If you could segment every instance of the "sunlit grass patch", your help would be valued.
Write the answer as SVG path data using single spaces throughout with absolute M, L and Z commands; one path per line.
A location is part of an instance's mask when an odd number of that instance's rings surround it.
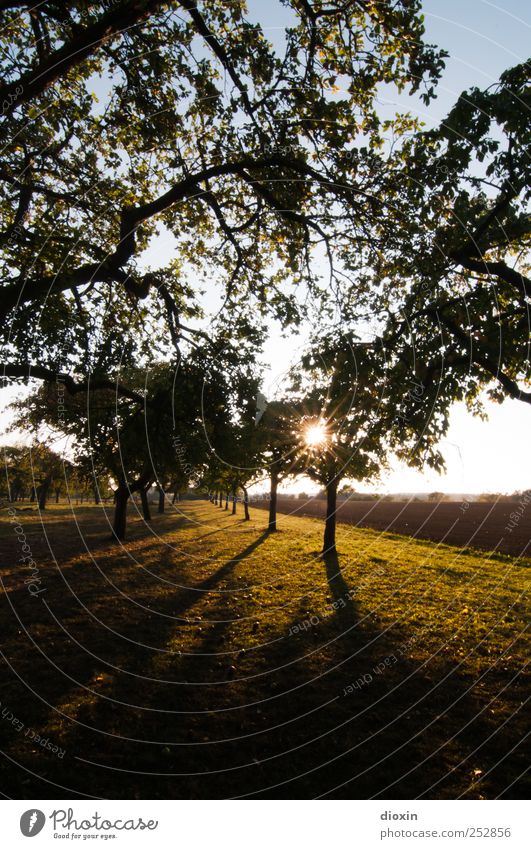
M 129 540 L 122 546 L 109 540 L 101 509 L 83 508 L 77 528 L 65 509 L 54 510 L 44 529 L 57 562 L 51 561 L 37 523 L 30 527 L 47 589 L 45 606 L 27 595 L 14 558 L 1 573 L 10 592 L 4 599 L 2 634 L 6 659 L 5 694 L 30 723 L 46 732 L 68 751 L 60 768 L 48 757 L 44 772 L 81 793 L 116 794 L 113 769 L 124 770 L 118 792 L 124 796 L 221 796 L 263 792 L 281 778 L 286 796 L 317 796 L 340 778 L 348 783 L 345 795 L 371 796 L 390 784 L 407 798 L 423 792 L 436 796 L 493 796 L 513 781 L 522 765 L 518 745 L 523 736 L 521 672 L 526 662 L 524 596 L 529 562 L 345 526 L 338 528 L 338 560 L 320 555 L 322 524 L 319 520 L 281 516 L 277 534 L 266 533 L 264 511 L 252 510 L 249 523 L 205 502 L 184 502 L 177 510 L 154 516 L 150 527 L 132 517 Z M 29 766 L 36 754 L 0 725 L 8 751 Z M 33 795 L 55 795 L 49 786 L 35 780 Z M 13 550 L 8 528 L 2 528 L 2 545 Z M 514 757 L 501 756 L 516 746 Z M 142 780 L 142 770 L 156 775 Z

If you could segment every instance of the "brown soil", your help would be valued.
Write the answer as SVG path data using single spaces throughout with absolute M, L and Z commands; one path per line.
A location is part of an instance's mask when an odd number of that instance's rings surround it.
M 448 503 L 365 501 L 346 502 L 338 505 L 337 520 L 343 523 L 435 541 L 455 546 L 493 551 L 518 556 L 528 556 L 531 549 L 531 504 L 506 503 L 484 503 L 454 502 Z M 278 497 L 278 511 L 289 515 L 311 517 L 325 517 L 325 501 L 320 499 L 300 500 Z M 268 503 L 253 502 L 254 506 L 268 509 Z

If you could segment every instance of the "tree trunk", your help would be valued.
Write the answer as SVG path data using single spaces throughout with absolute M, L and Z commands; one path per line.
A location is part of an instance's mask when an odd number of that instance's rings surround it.
M 115 536 L 120 540 L 124 540 L 126 533 L 127 508 L 129 497 L 129 490 L 127 486 L 121 484 L 115 492 L 115 507 L 113 529 Z
M 97 505 L 101 504 L 100 503 L 100 495 L 98 485 L 99 484 L 95 483 L 93 488 L 94 498 L 94 503 Z
M 232 515 L 236 514 L 236 493 L 237 492 L 233 491 L 232 496 Z
M 277 529 L 276 515 L 277 517 L 277 500 L 278 478 L 278 473 L 275 467 L 273 465 L 271 469 L 270 492 L 269 517 L 268 528 L 268 532 L 275 532 Z
M 177 493 L 178 492 L 174 491 L 172 499 L 172 505 L 175 504 L 177 497 Z
M 250 515 L 248 505 L 249 502 L 247 489 L 244 487 L 242 487 L 244 495 L 243 501 L 244 507 L 244 517 L 245 521 L 251 520 L 250 519 Z
M 150 522 L 151 520 L 151 516 L 150 509 L 148 501 L 147 493 L 148 487 L 143 487 L 140 489 L 141 505 L 142 505 L 143 517 L 145 521 Z
M 326 487 L 327 501 L 323 548 L 323 554 L 336 554 L 336 523 L 337 501 L 337 495 L 338 479 L 336 478 L 329 482 Z
M 229 494 L 227 491 L 225 501 L 225 510 L 228 510 L 229 502 Z
M 36 498 L 36 490 L 35 486 L 32 486 L 31 488 L 30 501 L 31 503 L 35 502 Z
M 220 509 L 223 509 L 223 502 L 224 504 L 223 494 L 221 490 L 219 493 L 219 505 L 218 505 Z
M 51 484 L 51 478 L 46 478 L 43 482 L 37 489 L 38 500 L 38 504 L 39 510 L 45 511 L 46 506 L 46 502 L 49 488 Z
M 158 513 L 162 515 L 165 511 L 165 492 L 163 487 L 158 487 Z
M 55 493 L 55 503 L 58 504 L 59 502 L 60 491 L 58 490 L 56 490 Z

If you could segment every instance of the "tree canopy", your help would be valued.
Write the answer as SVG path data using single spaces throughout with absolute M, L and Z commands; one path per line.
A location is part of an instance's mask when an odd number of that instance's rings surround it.
M 282 476 L 300 470 L 303 457 L 291 416 L 322 419 L 335 448 L 308 462 L 307 471 L 324 486 L 344 476 L 363 478 L 383 467 L 391 450 L 413 465 L 442 466 L 436 443 L 447 429 L 451 404 L 462 399 L 477 413 L 485 386 L 497 401 L 509 396 L 529 403 L 529 310 L 531 290 L 526 254 L 529 244 L 529 64 L 506 70 L 496 86 L 464 92 L 440 126 L 427 130 L 407 112 L 384 120 L 377 100 L 383 90 L 408 91 L 430 104 L 444 65 L 444 51 L 425 43 L 420 0 L 385 3 L 275 0 L 285 26 L 270 37 L 266 22 L 241 1 L 131 0 L 68 3 L 0 3 L 3 51 L 0 120 L 5 139 L 0 176 L 0 253 L 3 377 L 13 381 L 42 380 L 48 385 L 29 399 L 26 415 L 76 436 L 80 463 L 94 457 L 124 495 L 178 477 L 182 486 L 187 478 L 174 451 L 180 422 L 200 465 L 195 479 L 214 480 L 232 490 L 249 485 L 255 468 L 272 471 L 272 493 Z M 259 357 L 269 321 L 283 330 L 306 321 L 314 339 L 289 397 L 271 406 L 260 428 L 253 423 Z M 206 363 L 215 364 L 216 383 L 207 394 L 213 410 L 205 417 L 226 453 L 205 454 L 199 423 L 206 404 L 200 387 Z M 59 417 L 58 393 L 70 396 Z M 352 452 L 361 433 L 365 449 Z
M 320 245 L 330 253 L 335 233 L 331 205 L 348 197 L 353 234 L 379 213 L 374 201 L 374 167 L 383 129 L 373 100 L 381 83 L 417 91 L 428 101 L 442 66 L 441 53 L 424 43 L 418 1 L 389 4 L 289 2 L 289 22 L 278 44 L 270 44 L 262 22 L 249 19 L 243 2 L 146 2 L 71 3 L 4 3 L 0 12 L 3 36 L 8 46 L 3 56 L 2 125 L 6 140 L 0 179 L 4 226 L 1 237 L 4 375 L 14 378 L 62 371 L 101 378 L 107 374 L 106 351 L 120 343 L 145 359 L 194 336 L 186 322 L 199 315 L 195 296 L 203 285 L 214 286 L 232 317 L 249 308 L 274 315 L 284 323 L 296 321 L 299 313 L 293 287 L 299 282 L 317 284 L 311 256 Z M 160 261 L 150 262 L 159 234 L 172 246 Z M 365 145 L 352 150 L 361 135 Z

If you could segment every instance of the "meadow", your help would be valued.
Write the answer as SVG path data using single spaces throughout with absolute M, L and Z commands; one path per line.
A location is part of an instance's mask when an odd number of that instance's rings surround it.
M 17 508 L 15 517 L 2 512 L 0 536 L 2 591 L 0 630 L 3 663 L 0 714 L 2 786 L 15 798 L 292 798 L 521 798 L 524 794 L 526 626 L 525 589 L 530 561 L 338 524 L 337 556 L 322 557 L 322 521 L 279 515 L 277 534 L 267 534 L 265 511 L 252 508 L 250 522 L 203 500 L 181 501 L 146 525 L 131 504 L 127 541 L 119 544 L 111 538 L 109 506 L 50 505 L 41 523 L 38 514 Z

